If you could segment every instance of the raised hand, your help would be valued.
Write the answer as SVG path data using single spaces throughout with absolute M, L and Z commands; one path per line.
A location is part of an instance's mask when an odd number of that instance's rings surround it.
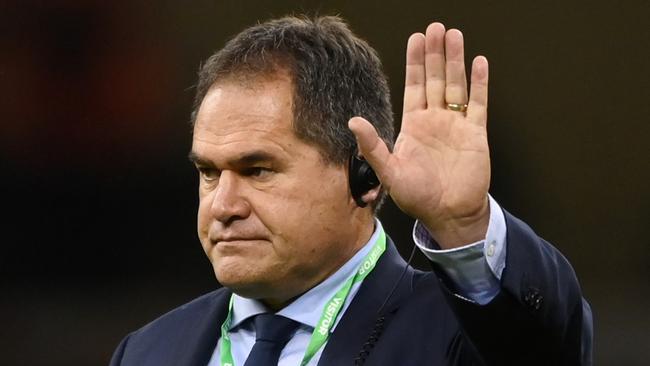
M 433 23 L 426 29 L 426 35 L 419 33 L 413 34 L 408 40 L 406 60 L 406 73 L 403 116 L 401 130 L 392 153 L 378 136 L 373 126 L 361 117 L 354 117 L 349 122 L 349 127 L 356 136 L 360 152 L 374 169 L 383 185 L 397 205 L 407 214 L 421 221 L 443 249 L 458 247 L 484 238 L 489 220 L 489 212 L 487 195 L 490 179 L 490 161 L 486 129 L 487 117 L 488 65 L 486 57 L 478 56 L 473 60 L 471 75 L 471 90 L 468 101 L 467 83 L 465 72 L 463 37 L 461 32 L 454 29 L 446 31 L 443 24 Z

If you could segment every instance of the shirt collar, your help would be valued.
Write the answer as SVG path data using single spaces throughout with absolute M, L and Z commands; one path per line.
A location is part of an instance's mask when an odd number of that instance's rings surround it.
M 350 259 L 333 274 L 319 284 L 302 295 L 276 314 L 281 315 L 313 328 L 315 328 L 321 316 L 326 303 L 332 298 L 346 280 L 354 275 L 364 258 L 368 254 L 379 237 L 379 233 L 383 230 L 380 221 L 375 218 L 375 230 L 367 243 Z M 246 320 L 258 314 L 271 311 L 258 300 L 245 298 L 234 293 L 233 308 L 233 315 L 230 329 L 234 329 L 240 325 Z

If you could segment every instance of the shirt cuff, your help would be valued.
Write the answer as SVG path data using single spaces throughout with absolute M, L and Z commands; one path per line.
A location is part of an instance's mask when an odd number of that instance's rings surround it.
M 494 199 L 488 195 L 489 201 L 490 215 L 488 227 L 485 239 L 460 247 L 449 249 L 441 249 L 424 226 L 417 220 L 414 226 L 412 239 L 429 260 L 438 264 L 456 286 L 460 293 L 458 295 L 463 298 L 467 298 L 482 305 L 488 303 L 499 293 L 501 276 L 506 262 L 506 228 L 505 219 L 502 209 Z

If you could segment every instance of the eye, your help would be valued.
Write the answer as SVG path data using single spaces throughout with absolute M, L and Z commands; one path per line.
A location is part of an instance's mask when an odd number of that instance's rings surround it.
M 248 168 L 243 171 L 243 175 L 247 176 L 256 177 L 262 178 L 268 176 L 272 171 L 271 169 L 263 167 L 251 167 L 249 168 Z
M 213 182 L 219 179 L 219 171 L 215 169 L 211 168 L 199 167 L 196 169 L 198 169 L 201 179 L 206 182 Z

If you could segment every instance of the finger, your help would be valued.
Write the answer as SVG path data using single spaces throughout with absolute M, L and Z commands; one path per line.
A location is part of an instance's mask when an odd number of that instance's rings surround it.
M 467 94 L 467 83 L 464 59 L 464 42 L 462 33 L 456 29 L 450 29 L 445 36 L 446 75 L 445 103 L 466 104 L 468 99 Z
M 487 121 L 488 89 L 488 83 L 489 69 L 487 59 L 483 56 L 477 56 L 473 61 L 472 65 L 470 98 L 467 112 L 467 116 L 470 121 L 482 125 L 486 125 Z
M 375 172 L 382 183 L 386 183 L 388 176 L 388 165 L 391 154 L 386 144 L 378 135 L 374 127 L 366 119 L 359 117 L 354 117 L 348 122 L 348 126 L 355 136 L 357 141 L 358 149 L 361 154 L 368 162 Z
M 424 35 L 420 33 L 416 33 L 410 36 L 407 44 L 406 61 L 405 87 L 404 96 L 404 113 L 419 109 L 426 109 L 426 99 L 424 57 Z
M 427 27 L 426 34 L 425 56 L 426 72 L 426 94 L 429 107 L 444 107 L 445 99 L 445 53 L 444 46 L 445 28 L 443 24 L 439 23 L 433 23 Z

